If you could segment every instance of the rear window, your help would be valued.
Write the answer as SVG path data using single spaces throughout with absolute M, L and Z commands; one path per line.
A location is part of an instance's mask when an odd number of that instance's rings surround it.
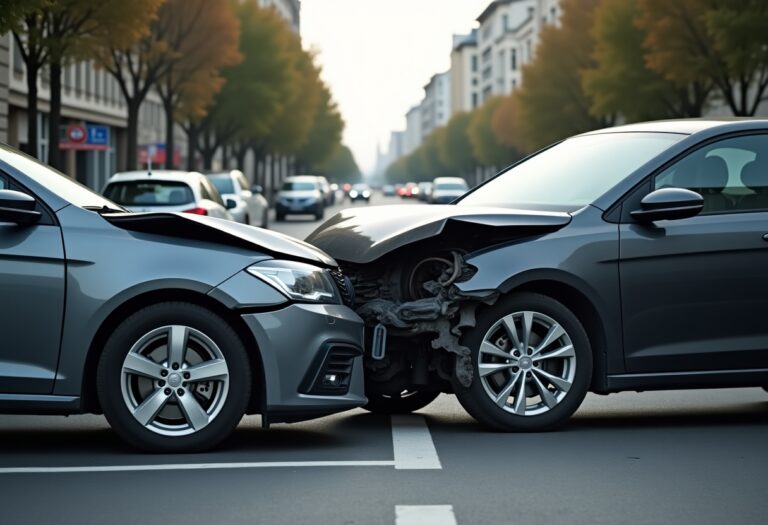
M 231 194 L 235 193 L 234 185 L 231 176 L 214 176 L 208 178 L 209 180 L 218 191 L 221 194 Z
M 466 190 L 468 189 L 466 184 L 458 183 L 438 183 L 433 187 L 438 190 Z
M 110 183 L 105 189 L 104 193 L 106 197 L 114 202 L 124 206 L 135 206 L 139 205 L 154 206 L 176 206 L 194 202 L 194 195 L 190 187 L 183 182 L 167 181 L 151 181 L 142 180 L 138 181 L 127 181 Z
M 282 190 L 285 191 L 309 191 L 317 189 L 317 183 L 311 182 L 303 182 L 287 181 L 283 183 Z

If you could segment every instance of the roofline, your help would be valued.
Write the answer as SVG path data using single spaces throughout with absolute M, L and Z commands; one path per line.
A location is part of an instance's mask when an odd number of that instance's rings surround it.
M 482 24 L 488 17 L 490 17 L 497 8 L 506 5 L 518 0 L 493 0 L 479 16 L 476 20 Z

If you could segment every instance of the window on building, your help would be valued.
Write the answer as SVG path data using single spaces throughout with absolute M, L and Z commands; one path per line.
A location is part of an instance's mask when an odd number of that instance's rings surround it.
M 511 49 L 511 55 L 510 53 L 511 61 L 511 68 L 513 71 L 517 70 L 517 50 L 515 49 Z
M 93 66 L 91 62 L 87 62 L 89 63 L 85 63 L 85 71 L 86 75 L 85 84 L 85 89 L 86 97 L 90 97 L 93 91 L 92 77 L 93 75 Z
M 505 14 L 502 18 L 502 32 L 506 32 L 509 28 L 509 16 Z
M 65 93 L 69 94 L 70 93 L 74 83 L 74 74 L 75 66 L 71 65 L 65 69 L 63 82 Z
M 479 67 L 477 55 L 472 55 L 471 58 L 471 68 L 472 72 L 477 72 Z
M 555 23 L 557 18 L 557 12 L 556 7 L 552 6 L 550 9 L 550 18 L 552 23 Z
M 78 62 L 74 67 L 74 71 L 75 81 L 74 83 L 76 96 L 80 96 L 82 93 L 82 74 L 83 62 Z
M 527 62 L 530 62 L 532 59 L 532 42 L 529 38 L 526 43 L 526 47 L 527 53 L 526 52 L 527 58 Z
M 14 73 L 19 74 L 24 74 L 24 63 L 22 55 L 17 43 L 16 43 L 14 39 L 11 39 L 13 50 L 13 69 Z
M 483 51 L 482 55 L 482 59 L 483 63 L 484 63 L 488 62 L 491 58 L 491 47 L 489 46 Z
M 475 77 L 473 77 L 472 80 L 472 86 L 477 86 L 478 84 L 478 79 Z
M 474 92 L 472 94 L 472 108 L 474 108 L 478 107 L 479 104 L 478 93 Z
M 489 86 L 483 90 L 483 102 L 487 101 L 491 96 L 492 94 L 492 88 Z

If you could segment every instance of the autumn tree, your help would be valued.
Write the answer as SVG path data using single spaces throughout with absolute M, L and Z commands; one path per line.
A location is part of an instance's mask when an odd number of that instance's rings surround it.
M 761 0 L 677 0 L 673 2 L 665 0 L 638 0 L 640 12 L 638 23 L 645 33 L 646 61 L 650 69 L 659 73 L 669 80 L 683 85 L 690 82 L 712 83 L 735 116 L 750 116 L 755 114 L 768 89 L 768 2 Z
M 326 176 L 329 180 L 334 181 L 354 182 L 361 179 L 361 171 L 350 149 L 343 144 L 338 143 L 329 157 L 316 168 L 316 172 L 320 175 Z
M 493 135 L 501 146 L 508 147 L 515 151 L 524 150 L 523 146 L 524 142 L 521 137 L 518 105 L 519 107 L 519 98 L 517 92 L 501 98 L 497 103 L 491 117 L 490 124 Z
M 344 122 L 327 86 L 322 85 L 319 92 L 320 98 L 315 116 L 305 141 L 295 152 L 297 161 L 308 172 L 319 166 L 323 166 L 334 154 L 339 154 L 341 146 L 341 138 L 344 127 Z
M 173 168 L 174 138 L 174 123 L 178 117 L 201 118 L 224 82 L 219 70 L 237 64 L 241 58 L 238 48 L 240 26 L 230 0 L 167 0 L 159 12 L 157 24 L 165 34 L 164 39 L 167 44 L 167 66 L 158 80 L 157 88 L 163 103 L 165 115 L 166 168 Z
M 601 0 L 562 0 L 561 26 L 548 25 L 542 29 L 534 60 L 522 68 L 524 82 L 519 91 L 519 103 L 521 141 L 525 150 L 533 150 L 574 134 L 609 125 L 614 121 L 611 115 L 593 115 L 592 103 L 582 86 L 581 71 L 595 67 L 594 57 L 594 39 L 591 32 L 595 10 Z
M 468 135 L 474 156 L 482 166 L 500 168 L 512 163 L 519 156 L 515 149 L 501 142 L 492 126 L 492 118 L 504 100 L 502 97 L 492 97 L 485 102 L 483 106 L 475 110 L 472 114 L 468 129 Z
M 592 35 L 595 40 L 594 65 L 582 72 L 583 90 L 592 100 L 591 112 L 596 117 L 619 113 L 629 122 L 665 118 L 701 116 L 711 89 L 710 81 L 681 80 L 673 81 L 646 66 L 644 42 L 645 34 L 637 24 L 638 12 L 638 0 L 602 0 L 595 14 Z
M 477 164 L 468 135 L 468 129 L 471 119 L 471 115 L 465 112 L 461 112 L 452 116 L 447 125 L 438 145 L 438 151 L 441 162 L 448 168 L 448 170 L 459 176 L 463 176 L 472 170 Z

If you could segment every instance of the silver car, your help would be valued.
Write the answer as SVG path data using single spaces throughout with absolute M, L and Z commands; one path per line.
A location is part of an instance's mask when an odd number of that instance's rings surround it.
M 102 192 L 107 198 L 131 211 L 140 212 L 183 212 L 231 220 L 234 218 L 227 210 L 236 208 L 236 202 L 230 198 L 226 203 L 210 181 L 202 173 L 168 170 L 155 170 L 151 171 L 136 171 L 117 173 L 110 178 Z
M 316 248 L 277 233 L 206 216 L 166 212 L 132 213 L 18 151 L 0 145 L 0 376 L 0 412 L 39 414 L 103 413 L 118 435 L 140 449 L 166 452 L 199 451 L 216 445 L 231 433 L 244 414 L 261 414 L 264 424 L 307 419 L 364 405 L 362 370 L 363 323 L 347 305 L 352 302 L 347 283 L 334 260 Z
M 229 210 L 236 222 L 267 228 L 269 205 L 264 196 L 262 187 L 258 185 L 249 186 L 244 174 L 237 169 L 224 172 L 220 172 L 205 174 L 221 195 L 225 202 L 230 199 L 236 203 L 235 207 Z

